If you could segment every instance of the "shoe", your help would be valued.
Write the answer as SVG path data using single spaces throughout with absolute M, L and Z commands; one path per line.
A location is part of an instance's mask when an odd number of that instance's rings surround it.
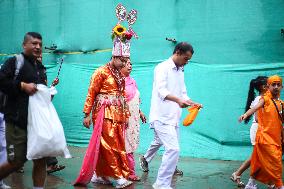
M 133 182 L 125 179 L 126 178 L 121 178 L 117 180 L 117 183 L 115 187 L 116 188 L 120 189 L 121 188 L 125 188 L 131 185 L 132 183 L 133 185 Z
M 245 189 L 258 189 L 257 186 L 257 184 L 251 185 L 252 184 L 247 184 L 245 187 Z
M 63 165 L 56 165 L 58 164 L 50 166 L 47 168 L 47 173 L 50 174 L 54 172 L 56 172 L 64 169 L 66 167 Z
M 103 177 L 99 177 L 93 176 L 91 180 L 92 183 L 96 184 L 111 185 L 112 185 L 112 182 L 110 180 L 102 178 Z
M 144 157 L 142 156 L 139 158 L 140 162 L 140 167 L 144 172 L 148 172 L 149 171 L 148 167 L 148 163 Z
M 230 178 L 232 181 L 236 183 L 238 187 L 245 187 L 245 185 L 241 180 L 241 176 L 237 176 L 235 172 L 233 173 L 232 174 Z
M 181 176 L 183 175 L 183 171 L 180 170 L 176 167 L 174 174 L 174 175 Z
M 3 183 L 1 184 L 0 185 L 0 189 L 11 189 L 11 187 Z
M 168 187 L 160 186 L 155 183 L 151 186 L 155 189 L 172 189 L 172 187 Z

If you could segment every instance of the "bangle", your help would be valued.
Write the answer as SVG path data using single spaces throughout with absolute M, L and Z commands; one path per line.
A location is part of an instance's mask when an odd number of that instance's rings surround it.
M 21 82 L 20 84 L 21 90 L 23 90 L 24 84 L 24 82 Z
M 86 118 L 90 115 L 88 114 L 86 114 L 85 113 L 84 118 Z

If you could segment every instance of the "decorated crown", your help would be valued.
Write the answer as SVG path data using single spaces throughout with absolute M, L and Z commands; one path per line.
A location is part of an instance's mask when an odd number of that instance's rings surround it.
M 121 4 L 118 4 L 116 8 L 116 17 L 118 18 L 118 22 L 114 28 L 112 30 L 112 34 L 111 36 L 114 43 L 113 46 L 112 55 L 115 56 L 130 57 L 130 41 L 132 37 L 138 38 L 137 34 L 134 32 L 131 26 L 136 22 L 137 18 L 137 11 L 133 9 L 127 14 L 126 8 Z M 128 29 L 127 29 L 120 23 L 127 19 L 128 25 Z

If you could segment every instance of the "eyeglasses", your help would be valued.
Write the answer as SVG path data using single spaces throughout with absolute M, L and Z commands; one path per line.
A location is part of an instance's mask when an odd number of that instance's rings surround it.
M 187 62 L 191 59 L 191 58 L 192 57 L 187 54 L 182 54 L 184 60 Z

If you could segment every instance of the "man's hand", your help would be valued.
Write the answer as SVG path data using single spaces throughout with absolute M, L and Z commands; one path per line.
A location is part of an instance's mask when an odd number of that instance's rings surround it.
M 177 102 L 180 107 L 181 108 L 185 108 L 191 105 L 190 104 L 190 103 L 182 99 L 179 99 Z
M 32 83 L 27 83 L 21 82 L 21 89 L 29 95 L 31 96 L 32 95 L 35 93 L 36 93 L 37 89 L 36 84 Z
M 185 101 L 191 105 L 189 106 L 196 106 L 202 108 L 203 108 L 203 105 L 192 101 L 190 100 Z
M 90 115 L 89 115 L 85 117 L 83 121 L 83 125 L 87 128 L 89 129 L 91 124 L 91 119 Z
M 55 78 L 52 83 L 52 86 L 56 86 L 59 82 L 59 79 L 57 78 Z
M 203 108 L 203 105 L 198 103 L 196 103 L 192 106 L 197 106 L 198 107 Z
M 142 122 L 143 123 L 147 123 L 147 119 L 143 112 L 141 110 L 140 112 L 140 118 Z

